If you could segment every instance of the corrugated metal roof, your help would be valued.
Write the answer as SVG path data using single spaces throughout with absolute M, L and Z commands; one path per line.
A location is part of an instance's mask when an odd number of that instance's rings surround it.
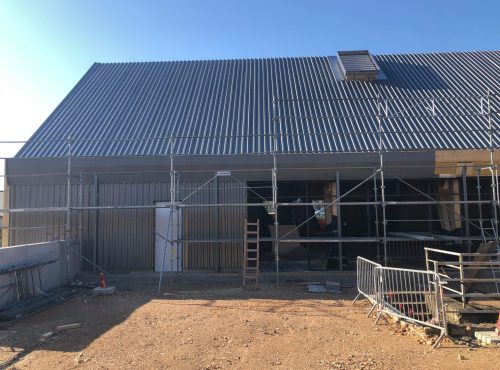
M 345 152 L 378 151 L 378 124 L 374 116 L 378 111 L 376 95 L 391 99 L 388 109 L 389 118 L 383 119 L 384 145 L 389 150 L 458 149 L 476 149 L 488 147 L 488 123 L 484 116 L 479 116 L 481 99 L 459 98 L 435 101 L 435 117 L 430 116 L 431 104 L 419 99 L 429 97 L 470 96 L 484 95 L 488 89 L 498 92 L 500 84 L 500 51 L 483 51 L 373 56 L 388 79 L 369 82 L 361 81 L 336 81 L 332 65 L 333 57 L 276 58 L 264 59 L 94 64 L 74 88 L 18 153 L 17 157 L 54 157 L 67 155 L 67 138 L 72 137 L 72 155 L 93 156 L 166 155 L 173 151 L 178 154 L 223 155 L 228 154 L 269 153 L 273 151 L 273 134 L 278 133 L 278 152 L 294 153 Z M 496 95 L 491 99 L 494 112 L 492 118 L 495 129 L 499 126 L 500 98 Z M 273 97 L 277 98 L 274 115 L 278 118 L 273 121 Z M 498 147 L 500 136 L 495 132 L 494 145 Z M 169 137 L 176 138 L 171 149 Z

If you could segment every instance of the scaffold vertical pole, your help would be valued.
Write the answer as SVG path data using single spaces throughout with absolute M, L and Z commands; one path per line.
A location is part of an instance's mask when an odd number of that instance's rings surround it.
M 69 265 L 70 253 L 71 227 L 71 166 L 71 162 L 72 148 L 71 137 L 69 137 L 67 141 L 67 177 L 66 200 L 66 231 L 65 235 L 66 251 L 66 281 L 69 281 Z
M 182 242 L 180 241 L 182 238 L 181 232 L 182 230 L 182 212 L 180 206 L 179 208 L 178 200 L 180 192 L 180 173 L 174 169 L 174 175 L 175 189 L 174 194 L 176 217 L 176 245 L 177 268 L 176 272 L 177 278 L 179 275 L 179 273 L 182 268 L 183 258 L 181 247 L 182 247 Z M 174 139 L 173 146 L 175 143 Z
M 80 254 L 82 253 L 83 233 L 83 211 L 81 208 L 78 212 L 78 228 L 79 246 L 79 250 Z M 79 199 L 79 206 L 82 207 L 84 206 L 84 195 L 83 193 L 84 189 L 83 176 L 81 172 L 80 174 L 79 193 L 78 195 Z
M 337 201 L 337 206 L 336 204 L 337 212 L 337 234 L 340 239 L 342 236 L 342 229 L 341 212 L 341 208 L 340 201 Z M 338 260 L 339 272 L 343 271 L 343 268 L 342 263 L 343 257 L 342 242 L 338 241 Z M 336 200 L 341 196 L 340 189 L 340 175 L 339 171 L 336 171 Z
M 94 220 L 94 232 L 93 255 L 93 270 L 95 273 L 97 261 L 98 241 L 98 231 L 99 209 L 95 209 Z M 97 207 L 99 206 L 99 185 L 98 180 L 99 182 L 98 176 L 95 172 L 94 175 L 94 206 Z
M 468 199 L 467 180 L 467 165 L 464 164 L 462 168 L 462 187 L 463 199 L 465 203 L 463 205 L 465 221 L 465 233 L 467 238 L 471 237 L 470 236 L 469 213 Z M 471 249 L 472 245 L 470 240 L 467 240 L 467 247 L 468 253 L 471 253 Z
M 479 224 L 480 226 L 481 236 L 483 237 L 483 241 L 487 241 L 484 238 L 483 226 L 483 222 L 482 205 L 481 201 L 482 201 L 481 191 L 482 191 L 480 179 L 480 175 L 481 169 L 477 167 L 476 172 L 476 185 L 478 201 L 477 205 L 478 205 Z
M 372 207 L 374 207 L 375 219 L 375 231 L 377 239 L 378 240 L 379 238 L 380 234 L 379 225 L 379 214 L 378 210 L 379 204 L 376 204 Z M 376 174 L 373 178 L 374 184 L 373 183 L 374 199 L 375 203 L 379 202 L 378 201 L 378 192 L 377 181 L 377 177 Z M 380 242 L 378 241 L 377 243 L 377 262 L 380 263 L 381 256 L 380 253 Z
M 216 240 L 220 239 L 220 207 L 214 207 L 215 209 L 210 211 L 214 213 L 216 222 L 214 224 L 214 233 Z M 219 273 L 221 268 L 221 254 L 222 244 L 218 241 L 214 243 L 215 245 L 216 258 L 215 259 L 215 272 Z M 219 176 L 216 176 L 214 180 L 214 199 L 216 204 L 219 204 L 219 189 L 220 183 Z
M 276 281 L 276 285 L 279 286 L 279 229 L 278 208 L 278 204 L 277 206 L 278 201 L 277 197 L 278 197 L 277 193 L 278 189 L 277 180 L 277 161 L 276 154 L 273 154 L 273 158 L 272 181 L 272 197 L 274 217 L 275 243 L 275 253 Z
M 493 224 L 492 226 L 495 231 L 494 235 L 498 236 L 498 219 L 497 208 L 499 199 L 497 197 L 497 187 L 498 187 L 496 174 L 497 172 L 494 157 L 495 148 L 493 134 L 494 136 L 494 130 L 492 122 L 491 109 L 491 94 L 489 88 L 486 97 L 487 111 L 486 111 L 488 123 L 489 137 L 490 166 L 491 178 L 492 200 L 492 208 Z M 495 243 L 498 244 L 498 240 L 495 240 Z
M 176 184 L 175 179 L 174 162 L 173 153 L 170 156 L 170 211 L 169 224 L 170 236 L 167 232 L 166 238 L 170 240 L 170 271 L 171 283 L 173 283 L 175 274 L 174 271 L 174 265 L 175 257 L 177 257 L 176 248 L 177 238 L 177 231 L 175 227 L 174 221 L 174 217 L 176 217 L 176 212 L 175 208 L 176 206 L 175 197 L 176 191 L 175 186 Z
M 387 226 L 386 213 L 385 190 L 384 167 L 383 149 L 384 150 L 383 136 L 384 132 L 383 127 L 382 105 L 384 101 L 379 97 L 377 101 L 377 116 L 379 140 L 379 161 L 380 183 L 381 197 L 382 215 L 383 237 L 384 263 L 386 267 L 388 263 L 387 248 Z M 387 101 L 385 101 L 385 114 L 387 114 Z
M 67 143 L 67 176 L 66 199 L 66 240 L 70 240 L 71 238 L 71 181 L 71 168 L 72 162 L 71 164 L 72 147 L 71 138 L 68 138 Z
M 275 257 L 276 279 L 276 286 L 279 287 L 279 230 L 278 207 L 278 195 L 277 172 L 277 161 L 276 154 L 278 150 L 278 136 L 276 117 L 276 102 L 273 96 L 272 109 L 273 119 L 273 157 L 272 180 L 272 198 L 274 217 L 274 225 L 275 235 L 274 239 L 275 245 Z

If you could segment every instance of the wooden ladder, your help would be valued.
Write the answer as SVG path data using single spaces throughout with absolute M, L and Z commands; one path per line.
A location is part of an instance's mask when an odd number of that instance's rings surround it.
M 243 257 L 243 286 L 247 285 L 247 281 L 248 282 L 254 281 L 255 286 L 258 286 L 259 282 L 259 220 L 253 224 L 249 222 L 245 218 L 244 242 Z

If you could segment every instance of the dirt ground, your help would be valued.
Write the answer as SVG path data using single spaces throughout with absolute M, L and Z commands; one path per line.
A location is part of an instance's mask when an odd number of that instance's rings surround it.
M 7 368 L 66 369 L 76 368 L 91 369 L 165 368 L 178 369 L 264 369 L 272 368 L 305 369 L 490 369 L 500 362 L 500 348 L 472 348 L 445 340 L 438 349 L 432 351 L 430 343 L 412 330 L 402 330 L 400 325 L 383 322 L 374 327 L 374 319 L 366 317 L 368 306 L 366 302 L 351 304 L 356 292 L 353 288 L 344 288 L 342 294 L 306 293 L 303 281 L 339 281 L 345 286 L 354 285 L 354 277 L 348 273 L 341 274 L 282 276 L 278 290 L 272 282 L 273 278 L 270 274 L 260 290 L 250 291 L 241 289 L 238 274 L 189 274 L 183 273 L 175 285 L 171 285 L 168 277 L 160 298 L 156 296 L 157 275 L 139 274 L 122 275 L 118 278 L 128 284 L 122 286 L 119 293 L 111 296 L 91 296 L 89 290 L 83 290 L 78 296 L 59 306 L 16 322 L 5 329 L 14 332 L 0 340 L 0 360 Z M 79 328 L 57 333 L 57 325 L 80 323 Z M 50 331 L 56 333 L 48 339 L 41 339 L 43 334 Z

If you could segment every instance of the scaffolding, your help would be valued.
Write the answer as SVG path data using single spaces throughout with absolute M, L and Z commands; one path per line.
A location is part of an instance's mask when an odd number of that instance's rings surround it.
M 44 212 L 65 212 L 64 239 L 68 240 L 75 237 L 74 229 L 81 241 L 82 233 L 81 213 L 85 211 L 151 209 L 168 207 L 152 204 L 130 205 L 83 205 L 83 177 L 94 174 L 73 172 L 72 161 L 75 157 L 74 143 L 89 142 L 104 144 L 111 142 L 152 140 L 168 142 L 168 152 L 163 157 L 169 157 L 170 165 L 169 171 L 156 171 L 168 175 L 170 179 L 170 221 L 179 220 L 179 213 L 183 208 L 212 207 L 218 210 L 224 207 L 243 207 L 266 206 L 274 215 L 274 237 L 261 238 L 261 242 L 272 242 L 274 246 L 274 260 L 277 286 L 279 282 L 280 262 L 280 245 L 287 243 L 337 243 L 338 268 L 342 271 L 343 248 L 344 243 L 376 243 L 378 261 L 388 266 L 388 250 L 390 242 L 406 242 L 410 239 L 403 233 L 388 233 L 387 226 L 390 222 L 434 221 L 431 216 L 426 220 L 401 219 L 393 220 L 387 218 L 387 207 L 423 205 L 438 206 L 460 219 L 465 228 L 465 236 L 422 236 L 424 241 L 441 240 L 466 243 L 470 249 L 473 242 L 492 238 L 498 246 L 498 216 L 497 208 L 500 204 L 497 167 L 494 156 L 498 146 L 497 135 L 499 130 L 497 106 L 499 94 L 488 91 L 484 96 L 452 96 L 397 98 L 373 97 L 346 99 L 274 98 L 272 102 L 272 133 L 251 135 L 154 137 L 130 139 L 88 139 L 84 138 L 48 139 L 43 142 L 65 142 L 67 146 L 66 173 L 46 173 L 42 174 L 4 175 L 6 179 L 20 177 L 57 176 L 62 175 L 66 177 L 66 205 L 61 207 L 6 208 L 0 211 L 9 214 Z M 280 236 L 278 215 L 280 207 L 301 206 L 318 206 L 313 202 L 284 202 L 279 200 L 278 184 L 281 171 L 305 171 L 309 169 L 297 167 L 280 168 L 280 158 L 287 155 L 302 154 L 313 156 L 317 154 L 335 154 L 339 152 L 326 150 L 316 153 L 296 151 L 292 153 L 282 148 L 284 138 L 299 137 L 317 138 L 323 136 L 341 137 L 370 135 L 376 139 L 377 147 L 367 152 L 377 154 L 378 166 L 330 166 L 323 168 L 335 174 L 336 192 L 334 200 L 321 204 L 322 211 L 335 208 L 337 212 L 337 236 L 319 237 L 292 237 L 292 233 L 315 215 Z M 461 173 L 463 188 L 462 199 L 442 200 L 414 186 L 396 173 L 398 167 L 385 164 L 385 155 L 390 152 L 419 152 L 464 149 L 471 147 L 391 149 L 387 144 L 387 134 L 403 136 L 413 134 L 431 135 L 437 131 L 428 129 L 412 130 L 395 129 L 390 121 L 408 118 L 465 119 L 473 117 L 484 123 L 484 127 L 475 127 L 470 130 L 449 129 L 440 131 L 441 134 L 473 134 L 488 139 L 484 146 L 472 148 L 489 151 L 489 162 L 485 167 L 472 163 L 461 164 Z M 233 174 L 239 170 L 226 171 L 222 168 L 213 169 L 214 175 L 193 190 L 183 197 L 179 196 L 181 187 L 180 176 L 183 171 L 175 167 L 176 158 L 190 156 L 176 151 L 179 142 L 207 138 L 218 140 L 235 138 L 258 137 L 272 140 L 272 151 L 256 151 L 244 154 L 272 157 L 272 167 L 240 171 L 259 171 L 270 172 L 271 199 L 260 196 L 257 191 Z M 236 186 L 263 198 L 261 203 L 240 202 L 232 203 L 193 203 L 185 202 L 198 192 L 215 185 L 215 189 L 219 189 L 218 181 L 222 177 L 231 177 Z M 127 213 L 122 213 L 138 225 L 164 240 L 163 263 L 177 264 L 176 272 L 180 270 L 179 246 L 183 243 L 243 243 L 243 238 L 223 238 L 217 226 L 213 237 L 205 239 L 187 239 L 180 235 L 162 234 Z M 327 115 L 305 115 L 301 112 L 290 113 L 293 109 L 284 109 L 280 104 L 313 103 L 325 100 L 367 102 L 376 108 L 370 113 Z M 374 120 L 377 126 L 376 130 L 290 132 L 283 128 L 283 122 L 291 119 L 315 121 L 357 119 Z M 375 236 L 342 236 L 341 217 L 342 206 L 362 206 L 374 209 Z M 386 187 L 387 177 L 402 184 L 422 196 L 426 200 L 388 200 Z M 346 170 L 361 169 L 370 173 L 350 189 L 340 192 L 341 172 Z M 359 201 L 344 201 L 355 191 L 368 184 L 372 184 L 373 200 Z M 469 172 L 474 170 L 478 185 L 478 200 L 468 200 L 466 181 Z M 484 177 L 484 171 L 488 171 L 491 184 L 491 199 L 482 198 L 480 179 Z M 79 183 L 78 205 L 71 204 L 71 187 Z M 478 206 L 479 218 L 474 220 L 468 216 L 470 205 Z M 482 211 L 484 206 L 491 206 L 491 219 L 484 220 Z M 99 270 L 95 251 L 92 259 L 85 259 Z M 441 105 L 447 105 L 453 109 L 440 115 Z M 2 144 L 25 144 L 25 141 L 1 141 Z M 55 225 L 32 225 L 22 229 L 50 227 Z M 171 250 L 170 261 L 164 261 L 167 248 Z M 98 174 L 119 174 L 119 171 L 103 171 Z M 72 216 L 77 212 L 77 225 L 72 224 Z M 485 234 L 485 223 L 489 223 L 490 235 Z M 162 266 L 158 289 L 160 293 L 163 273 Z M 464 208 L 463 216 L 455 210 L 457 206 Z M 179 232 L 179 228 L 169 224 L 169 230 Z M 212 170 L 205 169 L 191 172 L 207 173 Z M 17 228 L 9 225 L 1 228 L 8 230 Z M 361 153 L 356 151 L 343 151 L 353 155 Z M 457 169 L 455 164 L 442 167 Z M 478 230 L 479 235 L 472 235 L 471 230 Z M 155 171 L 135 171 L 143 174 Z M 417 113 L 410 114 L 417 107 Z M 52 237 L 61 239 L 59 234 Z

